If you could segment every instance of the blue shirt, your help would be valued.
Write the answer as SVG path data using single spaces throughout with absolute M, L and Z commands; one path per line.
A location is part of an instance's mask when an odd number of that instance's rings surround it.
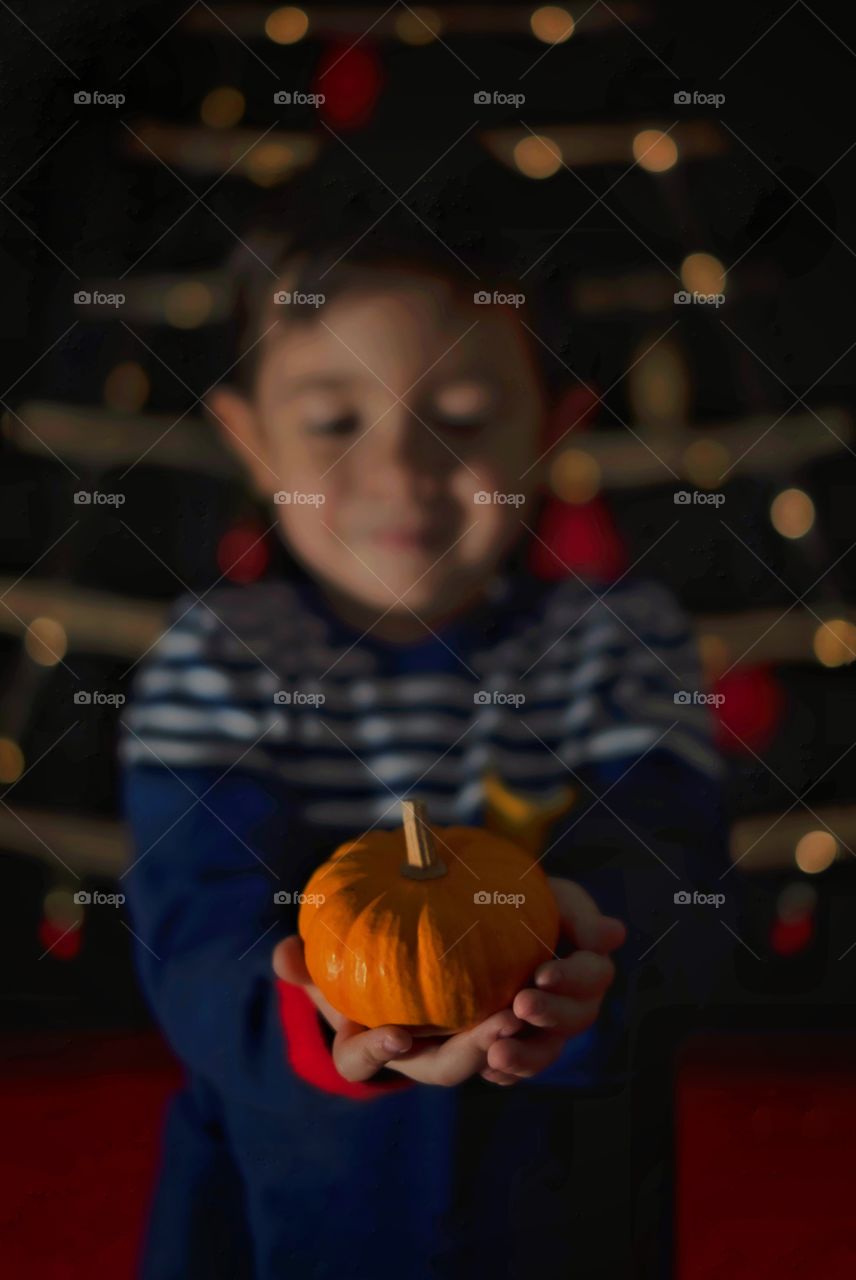
M 489 585 L 483 602 L 415 644 L 390 643 L 342 623 L 312 584 L 279 582 L 215 589 L 200 601 L 184 595 L 172 607 L 166 630 L 139 670 L 122 723 L 120 751 L 134 854 L 125 877 L 141 981 L 167 1037 L 188 1067 L 189 1086 L 172 1119 L 173 1140 L 192 1161 L 168 1165 L 150 1245 L 151 1276 L 256 1276 L 399 1276 L 395 1248 L 408 1247 L 410 1276 L 454 1276 L 472 1248 L 504 1265 L 527 1238 L 527 1202 L 540 1217 L 556 1180 L 540 1185 L 538 1146 L 556 1126 L 556 1099 L 568 1088 L 615 1087 L 624 1078 L 623 1029 L 635 973 L 626 965 L 597 1026 L 569 1043 L 555 1066 L 509 1091 L 477 1081 L 449 1090 L 419 1086 L 364 1102 L 328 1095 L 289 1072 L 270 964 L 274 943 L 296 929 L 296 897 L 312 870 L 344 840 L 372 828 L 399 825 L 401 796 L 423 797 L 434 823 L 480 825 L 486 821 L 490 776 L 536 812 L 569 786 L 574 800 L 545 832 L 539 854 L 544 871 L 583 883 L 606 912 L 620 916 L 643 943 L 674 916 L 675 892 L 712 888 L 727 863 L 719 761 L 688 621 L 669 592 L 651 580 L 630 580 L 597 591 L 572 580 L 548 584 L 500 576 Z M 477 1178 L 490 1223 L 474 1208 L 462 1224 L 455 1216 L 456 1134 L 473 1097 L 487 1089 L 508 1114 L 530 1108 Z M 690 998 L 701 998 L 711 977 L 708 949 L 694 945 L 680 953 L 681 981 Z M 226 1199 L 235 1225 L 211 1256 L 211 1237 L 199 1232 L 200 1214 Z M 346 1244 L 337 1245 L 323 1226 L 331 1205 Z M 553 1253 L 560 1276 L 566 1241 L 558 1230 Z M 516 1186 L 513 1213 L 500 1207 Z M 521 1193 L 519 1167 L 532 1166 Z

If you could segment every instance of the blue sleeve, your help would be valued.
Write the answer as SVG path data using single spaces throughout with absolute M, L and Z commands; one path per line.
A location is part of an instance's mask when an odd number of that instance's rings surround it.
M 230 1095 L 275 1110 L 288 1074 L 271 966 L 271 952 L 276 942 L 294 930 L 294 922 L 273 895 L 301 888 L 285 881 L 286 839 L 292 843 L 287 863 L 296 866 L 302 852 L 294 825 L 289 820 L 288 801 L 275 781 L 213 767 L 169 769 L 142 765 L 127 767 L 123 774 L 123 804 L 133 840 L 130 864 L 123 876 L 138 969 L 144 991 L 173 1049 L 189 1067 Z

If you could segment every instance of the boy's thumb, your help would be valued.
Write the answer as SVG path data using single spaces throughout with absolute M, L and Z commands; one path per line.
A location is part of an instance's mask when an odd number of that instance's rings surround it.
M 277 977 L 284 981 L 302 986 L 311 985 L 312 979 L 305 965 L 302 940 L 296 933 L 282 940 L 274 949 L 272 956 L 272 966 Z

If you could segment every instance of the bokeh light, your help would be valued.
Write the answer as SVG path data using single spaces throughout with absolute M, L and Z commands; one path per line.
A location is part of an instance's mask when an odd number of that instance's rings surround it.
M 243 117 L 246 107 L 244 95 L 237 88 L 230 86 L 223 86 L 208 92 L 200 106 L 200 118 L 205 125 L 212 128 L 224 129 L 234 127 Z
M 815 508 L 811 498 L 802 489 L 790 488 L 779 493 L 774 499 L 770 508 L 770 517 L 775 530 L 784 537 L 791 539 L 799 539 L 809 532 L 815 522 Z
M 5 737 L 0 739 L 0 783 L 7 784 L 16 781 L 24 771 L 25 763 L 23 753 L 18 743 L 11 739 Z
M 438 38 L 443 26 L 441 15 L 435 9 L 420 7 L 399 11 L 395 18 L 395 28 L 398 38 L 404 43 L 414 46 L 426 45 Z
M 814 653 L 821 664 L 830 668 L 846 665 L 856 659 L 856 626 L 845 619 L 831 619 L 826 621 L 816 630 L 813 641 Z
M 541 135 L 531 135 L 516 142 L 513 153 L 514 161 L 519 171 L 527 177 L 535 179 L 545 179 L 554 175 L 562 165 L 562 153 L 558 144 L 551 138 Z
M 65 630 L 59 622 L 49 617 L 36 617 L 29 625 L 25 634 L 24 647 L 31 660 L 40 666 L 49 667 L 57 665 L 67 653 L 67 638 Z
M 562 43 L 571 37 L 575 28 L 574 19 L 567 10 L 559 6 L 548 5 L 538 8 L 532 14 L 530 20 L 530 26 L 535 37 L 545 43 L 551 45 Z
M 73 892 L 66 888 L 56 888 L 49 891 L 44 898 L 43 911 L 45 919 L 65 930 L 70 927 L 79 927 L 84 917 L 84 908 L 82 904 L 75 902 Z
M 307 14 L 299 7 L 287 6 L 274 10 L 265 21 L 265 33 L 271 41 L 277 44 L 284 45 L 294 44 L 303 38 L 307 33 L 309 22 Z
M 139 411 L 147 401 L 150 391 L 150 382 L 147 374 L 140 364 L 135 361 L 122 361 L 110 371 L 105 379 L 103 390 L 103 398 L 106 405 L 114 411 L 129 413 Z
M 680 269 L 681 282 L 688 291 L 706 295 L 725 293 L 726 271 L 724 266 L 716 257 L 704 252 L 696 252 L 687 256 L 682 263 Z
M 634 159 L 642 169 L 652 173 L 663 173 L 674 167 L 678 159 L 678 149 L 673 139 L 662 131 L 650 129 L 641 131 L 633 139 L 632 150 Z
M 164 294 L 163 303 L 164 314 L 167 321 L 176 328 L 192 329 L 204 324 L 209 317 L 213 308 L 214 298 L 212 291 L 208 286 L 198 281 L 184 281 L 169 288 Z
M 726 447 L 718 441 L 706 438 L 692 442 L 685 451 L 682 460 L 682 470 L 687 479 L 700 488 L 712 489 L 722 481 L 730 463 L 730 454 Z
M 244 162 L 247 174 L 256 185 L 263 187 L 272 187 L 285 179 L 291 170 L 294 159 L 293 149 L 281 141 L 267 141 L 256 146 L 247 156 Z
M 578 449 L 566 449 L 559 454 L 552 463 L 550 474 L 551 485 L 557 496 L 568 503 L 581 504 L 591 501 L 601 489 L 601 468 L 596 459 L 588 452 Z
M 797 843 L 794 855 L 797 866 L 804 872 L 810 874 L 817 874 L 829 868 L 835 860 L 839 851 L 839 845 L 832 833 L 824 830 L 815 830 L 804 835 Z

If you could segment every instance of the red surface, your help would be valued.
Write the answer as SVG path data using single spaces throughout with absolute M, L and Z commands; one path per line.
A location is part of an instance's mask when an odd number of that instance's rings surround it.
M 180 1081 L 180 1071 L 156 1035 L 117 1037 L 76 1032 L 73 1036 L 45 1035 L 4 1042 L 0 1076 L 2 1096 L 2 1140 L 0 1144 L 0 1272 L 17 1280 L 132 1280 L 157 1166 L 162 1121 L 166 1100 Z
M 676 1099 L 677 1280 L 852 1280 L 856 1275 L 856 1231 L 854 1227 L 856 1124 L 856 1035 L 819 1034 L 796 1037 L 772 1034 L 764 1036 L 718 1036 L 693 1039 L 683 1052 Z

